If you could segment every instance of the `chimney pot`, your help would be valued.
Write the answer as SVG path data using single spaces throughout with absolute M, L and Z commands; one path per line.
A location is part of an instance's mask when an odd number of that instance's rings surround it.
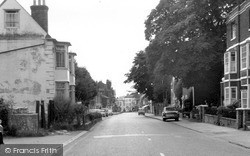
M 43 5 L 46 5 L 45 0 L 43 0 Z
M 36 0 L 33 0 L 33 5 L 36 5 Z
M 38 5 L 41 5 L 41 0 L 38 0 Z

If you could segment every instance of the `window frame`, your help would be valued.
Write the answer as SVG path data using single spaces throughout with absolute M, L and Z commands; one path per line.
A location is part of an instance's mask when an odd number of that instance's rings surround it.
M 236 37 L 236 33 L 237 29 L 236 22 L 234 21 L 232 22 L 231 23 L 231 40 L 234 40 Z
M 66 90 L 66 83 L 64 82 L 57 82 L 55 83 L 56 95 L 59 96 L 65 96 Z
M 225 87 L 224 90 L 224 99 L 225 103 L 223 104 L 228 105 L 230 104 L 230 87 Z M 227 95 L 228 95 L 228 96 L 227 97 Z
M 229 66 L 230 68 L 229 63 L 229 52 L 226 52 L 224 55 L 224 70 L 225 74 L 229 73 Z
M 232 103 L 238 99 L 237 92 L 237 87 L 230 87 L 230 101 L 231 99 L 230 103 Z M 233 98 L 232 90 L 235 89 L 235 98 Z
M 249 108 L 248 103 L 248 89 L 243 89 L 245 90 L 241 90 L 241 108 Z M 246 95 L 246 97 L 243 96 Z M 244 103 L 245 102 L 247 103 Z
M 18 9 L 8 9 L 4 10 L 4 27 L 7 29 L 11 29 L 20 28 L 20 10 Z M 13 19 L 14 17 L 14 20 L 9 19 L 8 15 L 9 15 L 12 14 L 14 15 Z M 11 25 L 13 26 L 10 26 L 6 23 L 9 23 Z M 12 12 L 14 13 L 9 13 Z M 18 17 L 15 17 L 16 16 Z
M 237 55 L 236 51 L 232 51 L 232 52 L 230 52 L 229 62 L 229 66 L 230 70 L 229 69 L 230 73 L 237 73 Z M 235 60 L 233 62 L 232 60 L 232 56 L 233 52 L 235 54 L 234 56 Z M 232 70 L 233 68 L 232 64 L 233 66 L 234 64 L 234 70 Z
M 248 57 L 248 46 L 247 45 L 249 44 L 245 44 L 241 46 L 240 49 L 240 69 L 243 70 L 247 69 L 248 65 L 248 60 L 249 62 Z M 245 58 L 245 65 L 243 68 L 243 60 L 242 62 L 243 58 L 243 50 L 244 46 L 246 49 L 245 54 L 246 52 L 245 56 L 244 60 Z
M 66 67 L 66 50 L 65 46 L 56 46 L 56 55 L 55 53 L 56 57 L 56 67 L 60 67 L 58 68 L 62 67 Z
M 232 51 L 230 52 L 226 52 L 224 55 L 224 72 L 225 74 L 232 73 L 237 73 L 237 55 L 236 51 Z M 235 59 L 236 60 L 232 61 L 232 57 L 233 59 L 232 55 L 234 52 L 235 56 L 234 54 Z M 232 70 L 233 68 L 234 66 L 234 70 Z
M 231 104 L 238 99 L 238 92 L 237 87 L 233 86 L 235 87 L 225 87 L 224 90 L 224 104 L 227 105 Z M 231 98 L 233 97 L 233 90 L 235 90 L 235 98 Z

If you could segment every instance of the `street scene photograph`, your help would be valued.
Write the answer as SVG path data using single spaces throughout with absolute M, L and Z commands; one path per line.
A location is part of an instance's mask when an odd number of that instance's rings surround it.
M 0 0 L 0 156 L 250 156 L 250 0 L 75 0 L 71 1 L 63 0 Z

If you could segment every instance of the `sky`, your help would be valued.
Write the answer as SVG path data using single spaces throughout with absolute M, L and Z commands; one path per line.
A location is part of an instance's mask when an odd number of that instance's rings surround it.
M 66 41 L 71 43 L 70 51 L 77 53 L 76 59 L 78 66 L 87 68 L 92 78 L 96 81 L 101 81 L 105 83 L 107 79 L 111 81 L 117 97 L 126 95 L 130 91 L 134 91 L 132 83 L 128 84 L 123 83 L 126 79 L 125 74 L 128 73 L 133 64 L 134 56 L 135 58 L 137 52 L 146 48 L 149 42 L 145 40 L 144 32 L 145 28 L 144 21 L 146 20 L 152 9 L 156 7 L 160 0 L 74 0 L 70 1 L 64 0 L 46 0 L 46 4 L 49 8 L 48 16 L 49 22 L 48 30 L 50 35 L 58 41 Z M 17 0 L 30 14 L 30 6 L 33 5 L 33 0 Z

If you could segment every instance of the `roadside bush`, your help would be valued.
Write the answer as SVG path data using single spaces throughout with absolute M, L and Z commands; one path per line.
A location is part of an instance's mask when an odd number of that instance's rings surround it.
M 75 117 L 76 117 L 75 113 L 74 108 L 75 107 L 71 106 L 71 102 L 70 99 L 65 98 L 61 96 L 58 96 L 54 98 L 55 110 L 55 122 L 58 122 L 62 123 L 66 122 L 68 123 L 72 123 Z
M 7 131 L 8 125 L 8 116 L 10 111 L 8 102 L 5 102 L 1 97 L 0 100 L 0 118 L 2 121 L 2 125 L 5 131 L 6 129 Z
M 7 128 L 7 132 L 6 135 L 9 136 L 17 136 L 17 127 L 13 125 Z
M 52 126 L 53 130 L 64 130 L 71 131 L 75 130 L 75 128 L 73 124 L 69 124 L 64 122 L 56 122 L 58 123 L 54 123 Z
M 218 107 L 217 111 L 217 115 L 221 115 L 223 117 L 236 119 L 236 110 L 232 109 L 229 108 L 224 106 L 219 106 L 221 107 Z
M 88 119 L 92 122 L 93 121 L 96 119 L 102 118 L 102 117 L 101 113 L 97 112 L 91 112 L 87 114 L 86 117 Z
M 205 109 L 205 113 L 208 114 L 213 115 L 217 115 L 217 107 L 206 107 Z
M 48 131 L 47 131 L 43 129 L 39 129 L 38 132 L 25 132 L 27 131 L 18 132 L 16 135 L 16 137 L 41 137 L 49 135 Z
M 236 110 L 236 108 L 239 108 L 241 104 L 240 101 L 241 100 L 237 100 L 235 101 L 231 104 L 227 106 L 229 109 Z

